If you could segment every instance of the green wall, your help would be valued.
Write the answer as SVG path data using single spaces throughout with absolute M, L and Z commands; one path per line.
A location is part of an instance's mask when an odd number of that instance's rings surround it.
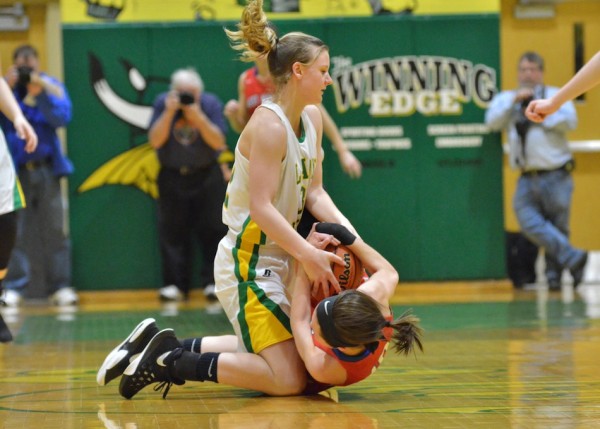
M 366 18 L 347 20 L 292 21 L 276 23 L 282 33 L 297 29 L 321 37 L 330 47 L 333 79 L 353 79 L 358 101 L 346 107 L 335 101 L 345 97 L 339 87 L 327 89 L 324 103 L 365 168 L 361 180 L 352 180 L 343 174 L 329 143 L 325 142 L 325 185 L 335 201 L 362 235 L 394 263 L 404 281 L 505 278 L 502 206 L 501 149 L 499 136 L 479 130 L 483 117 L 490 85 L 497 87 L 495 70 L 499 70 L 498 15 L 459 16 Z M 133 150 L 147 142 L 144 127 L 135 127 L 109 109 L 93 89 L 92 57 L 98 60 L 107 83 L 118 98 L 139 106 L 148 106 L 159 92 L 166 90 L 168 78 L 174 69 L 192 65 L 201 73 L 207 90 L 216 93 L 224 102 L 236 96 L 237 77 L 249 65 L 237 61 L 222 30 L 225 24 L 232 28 L 234 23 L 194 23 L 184 24 L 64 26 L 65 79 L 75 107 L 74 119 L 68 130 L 68 149 L 77 171 L 70 181 L 71 232 L 73 240 L 74 284 L 81 290 L 160 287 L 160 268 L 156 233 L 155 202 L 150 194 L 141 190 L 152 186 L 151 150 L 142 155 Z M 455 77 L 466 73 L 467 93 L 452 101 L 457 112 L 417 110 L 399 113 L 371 114 L 370 86 L 377 87 L 379 94 L 436 101 L 444 91 L 461 85 L 445 77 L 437 79 L 438 73 L 448 72 L 448 64 L 463 67 Z M 355 135 L 365 129 L 377 132 L 393 129 L 401 127 L 400 133 L 383 138 L 379 147 L 375 137 Z M 466 147 L 452 148 L 435 147 L 446 137 L 467 141 Z M 139 71 L 145 84 L 132 79 L 123 59 Z M 405 78 L 412 63 L 424 80 Z M 472 79 L 478 69 L 488 71 L 489 81 Z M 83 193 L 81 187 L 92 175 L 97 179 L 94 186 Z M 408 142 L 408 148 L 388 150 L 389 143 Z M 392 71 L 387 75 L 367 72 L 386 66 Z M 231 131 L 228 140 L 232 148 L 237 136 Z M 451 124 L 455 131 L 442 132 Z M 432 133 L 434 125 L 445 125 Z M 469 145 L 473 138 L 482 144 Z M 444 63 L 439 69 L 431 65 Z

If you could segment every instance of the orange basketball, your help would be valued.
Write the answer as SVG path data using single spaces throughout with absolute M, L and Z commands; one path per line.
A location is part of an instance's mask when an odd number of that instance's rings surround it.
M 329 245 L 325 250 L 335 253 L 344 260 L 344 266 L 332 263 L 332 270 L 339 283 L 341 290 L 354 289 L 358 288 L 365 280 L 367 276 L 362 263 L 348 247 L 341 244 L 337 246 Z M 322 300 L 337 293 L 331 286 L 326 297 L 320 289 L 311 297 L 311 302 L 313 307 Z

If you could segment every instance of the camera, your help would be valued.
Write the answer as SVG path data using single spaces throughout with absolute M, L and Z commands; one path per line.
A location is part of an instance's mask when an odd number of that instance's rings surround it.
M 193 94 L 188 92 L 183 92 L 179 93 L 179 100 L 182 105 L 190 105 L 194 103 L 195 102 L 195 98 Z
M 31 82 L 31 74 L 33 70 L 33 68 L 28 66 L 21 66 L 17 67 L 17 75 L 18 73 L 17 85 L 25 87 L 26 86 Z
M 531 96 L 527 98 L 522 100 L 521 103 L 521 111 L 524 113 L 526 110 L 530 102 L 534 100 L 534 98 L 535 97 Z

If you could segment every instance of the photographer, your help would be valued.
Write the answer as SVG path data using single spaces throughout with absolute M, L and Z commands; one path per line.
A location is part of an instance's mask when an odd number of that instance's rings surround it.
M 213 94 L 205 92 L 202 79 L 194 69 L 178 69 L 172 74 L 170 91 L 159 95 L 155 103 L 148 136 L 151 146 L 156 149 L 161 168 L 157 180 L 159 192 L 158 205 L 158 222 L 160 249 L 162 261 L 163 286 L 159 292 L 159 297 L 166 301 L 177 301 L 187 299 L 191 286 L 193 245 L 192 236 L 197 237 L 202 251 L 201 286 L 214 310 L 218 310 L 218 301 L 214 292 L 213 264 L 218 244 L 227 231 L 221 220 L 221 212 L 226 189 L 226 183 L 229 178 L 229 169 L 224 159 L 228 151 L 225 138 L 227 128 L 221 101 Z
M 577 126 L 576 110 L 571 102 L 566 103 L 555 113 L 548 116 L 542 123 L 533 123 L 526 118 L 525 109 L 532 99 L 551 97 L 559 88 L 543 85 L 544 61 L 536 52 L 526 52 L 520 58 L 518 65 L 519 89 L 499 92 L 491 101 L 485 116 L 486 125 L 493 131 L 507 130 L 509 148 L 510 166 L 521 171 L 513 201 L 514 210 L 523 234 L 538 246 L 544 248 L 546 264 L 545 273 L 550 289 L 560 289 L 563 268 L 569 268 L 576 287 L 582 280 L 588 252 L 573 247 L 569 241 L 569 219 L 573 182 L 571 174 L 574 164 L 565 133 Z
M 17 48 L 13 54 L 13 65 L 7 72 L 5 78 L 27 120 L 32 126 L 39 139 L 37 149 L 30 153 L 24 150 L 23 141 L 10 122 L 2 117 L 8 145 L 28 202 L 27 208 L 19 212 L 16 244 L 9 263 L 4 292 L 0 299 L 1 305 L 12 306 L 19 305 L 26 287 L 31 283 L 33 272 L 39 273 L 38 279 L 44 279 L 49 293 L 51 302 L 60 306 L 69 306 L 78 303 L 78 297 L 71 284 L 71 243 L 65 227 L 66 206 L 61 189 L 61 178 L 73 173 L 73 165 L 63 152 L 57 130 L 70 123 L 72 112 L 71 101 L 63 84 L 40 70 L 39 58 L 36 49 L 28 44 Z

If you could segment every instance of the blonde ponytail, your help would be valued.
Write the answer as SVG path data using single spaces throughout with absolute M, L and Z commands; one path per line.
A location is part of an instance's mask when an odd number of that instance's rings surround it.
M 315 61 L 322 51 L 329 49 L 321 40 L 313 36 L 299 32 L 289 33 L 279 39 L 276 31 L 268 20 L 263 10 L 263 0 L 250 0 L 245 8 L 235 31 L 224 29 L 233 48 L 240 52 L 240 60 L 248 62 L 254 61 L 259 57 L 263 56 L 267 58 L 270 73 L 276 87 L 279 88 L 287 83 L 292 73 L 292 65 L 296 62 L 308 65 Z
M 268 53 L 276 48 L 277 40 L 277 36 L 275 30 L 270 26 L 266 15 L 262 9 L 263 4 L 263 0 L 251 0 L 243 11 L 241 20 L 237 25 L 237 31 L 225 30 L 233 48 L 241 52 L 240 57 L 242 61 L 250 62 L 263 55 L 268 55 Z

